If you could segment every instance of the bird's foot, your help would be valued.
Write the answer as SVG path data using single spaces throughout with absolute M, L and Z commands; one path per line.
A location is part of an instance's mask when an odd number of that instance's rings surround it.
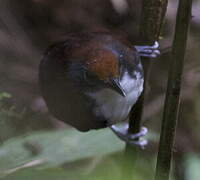
M 147 45 L 143 46 L 134 46 L 141 57 L 145 57 L 154 58 L 158 57 L 160 55 L 160 51 L 158 50 L 159 46 L 159 44 L 156 40 L 155 43 L 151 46 L 145 46 Z
M 146 139 L 142 139 L 141 137 L 146 135 L 148 131 L 149 130 L 145 127 L 142 127 L 140 131 L 140 132 L 133 134 L 129 133 L 128 130 L 128 123 L 126 124 L 122 127 L 118 127 L 115 125 L 110 126 L 110 129 L 122 140 L 131 145 L 138 146 L 143 149 L 144 149 L 148 142 Z

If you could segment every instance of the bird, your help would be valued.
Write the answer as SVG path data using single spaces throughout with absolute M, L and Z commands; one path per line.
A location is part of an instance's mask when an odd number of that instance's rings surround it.
M 39 70 L 39 82 L 42 95 L 51 114 L 60 120 L 76 128 L 77 130 L 85 132 L 90 130 L 110 127 L 117 136 L 126 141 L 128 134 L 133 140 L 133 144 L 138 144 L 135 139 L 146 134 L 148 129 L 144 128 L 138 133 L 130 136 L 127 130 L 128 128 L 127 123 L 122 129 L 115 125 L 128 119 L 130 110 L 137 101 L 143 90 L 144 78 L 143 68 L 141 62 L 141 56 L 150 57 L 155 57 L 159 54 L 157 41 L 153 46 L 133 46 L 126 38 L 107 32 L 78 32 L 66 34 L 65 40 L 51 45 L 46 51 L 40 63 Z

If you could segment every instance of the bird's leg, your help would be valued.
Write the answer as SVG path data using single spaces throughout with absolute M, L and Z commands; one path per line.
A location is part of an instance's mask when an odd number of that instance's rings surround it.
M 140 132 L 133 134 L 129 133 L 128 130 L 128 123 L 127 123 L 122 127 L 118 127 L 115 125 L 111 125 L 110 128 L 120 139 L 131 145 L 136 145 L 142 148 L 143 149 L 147 144 L 148 143 L 146 139 L 141 139 L 140 137 L 144 136 L 146 135 L 148 131 L 146 127 L 142 127 L 140 131 Z
M 141 57 L 144 57 L 155 58 L 160 55 L 160 51 L 158 50 L 159 46 L 159 44 L 156 40 L 155 43 L 151 46 L 145 46 L 147 45 L 143 46 L 134 46 L 137 51 Z

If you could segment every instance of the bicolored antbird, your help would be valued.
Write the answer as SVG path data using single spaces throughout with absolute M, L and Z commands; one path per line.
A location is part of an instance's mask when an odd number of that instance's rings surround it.
M 122 139 L 132 141 L 129 143 L 143 145 L 145 144 L 138 143 L 135 139 L 147 133 L 146 128 L 142 128 L 141 132 L 137 134 L 129 135 L 126 127 L 121 129 L 115 126 L 116 123 L 127 120 L 132 106 L 135 104 L 143 89 L 144 76 L 143 75 L 143 70 L 139 56 L 155 57 L 159 54 L 158 47 L 158 43 L 156 43 L 152 46 L 132 46 L 128 41 L 111 34 L 112 33 L 94 32 L 88 33 L 73 33 L 68 35 L 65 41 L 55 44 L 47 50 L 41 62 L 39 76 L 41 91 L 49 110 L 54 116 L 81 131 L 87 131 L 93 129 L 97 129 L 109 127 Z

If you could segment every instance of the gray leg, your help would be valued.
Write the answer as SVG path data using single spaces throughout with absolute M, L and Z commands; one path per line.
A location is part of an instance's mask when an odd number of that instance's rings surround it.
M 140 56 L 145 57 L 155 58 L 160 55 L 160 51 L 158 50 L 159 46 L 159 44 L 156 40 L 154 44 L 155 45 L 149 46 L 134 46 L 135 48 L 138 52 Z
M 114 125 L 110 126 L 110 129 L 122 140 L 131 145 L 135 145 L 139 146 L 143 149 L 147 144 L 148 143 L 147 140 L 143 139 L 141 139 L 139 138 L 147 134 L 148 131 L 147 128 L 143 127 L 141 128 L 140 132 L 133 134 L 128 133 L 128 123 L 127 123 L 122 127 L 118 127 Z

